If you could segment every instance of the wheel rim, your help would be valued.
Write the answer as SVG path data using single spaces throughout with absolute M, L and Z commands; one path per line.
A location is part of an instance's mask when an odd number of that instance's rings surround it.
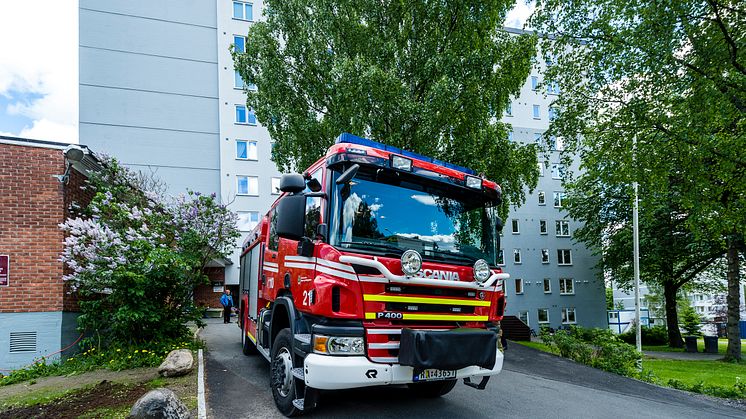
M 273 386 L 283 398 L 288 396 L 290 392 L 292 383 L 292 358 L 290 352 L 286 347 L 281 347 L 275 357 L 272 366 L 272 384 Z

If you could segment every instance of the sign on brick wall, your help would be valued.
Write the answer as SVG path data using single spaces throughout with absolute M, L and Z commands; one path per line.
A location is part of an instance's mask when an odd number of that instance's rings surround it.
M 0 255 L 0 286 L 9 286 L 9 255 Z

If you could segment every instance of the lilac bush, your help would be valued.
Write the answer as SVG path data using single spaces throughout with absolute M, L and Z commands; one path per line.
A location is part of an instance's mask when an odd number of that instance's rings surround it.
M 236 228 L 237 216 L 216 200 L 216 196 L 190 192 L 175 199 L 166 199 L 162 194 L 148 188 L 158 184 L 118 164 L 116 160 L 102 157 L 104 170 L 91 175 L 87 188 L 93 188 L 95 194 L 90 204 L 60 226 L 65 233 L 64 249 L 61 258 L 67 268 L 65 279 L 80 296 L 81 315 L 78 321 L 81 329 L 90 332 L 89 345 L 134 344 L 181 338 L 186 332 L 185 322 L 200 321 L 201 314 L 192 301 L 194 286 L 209 283 L 203 269 L 211 259 L 228 257 L 235 245 L 239 234 Z

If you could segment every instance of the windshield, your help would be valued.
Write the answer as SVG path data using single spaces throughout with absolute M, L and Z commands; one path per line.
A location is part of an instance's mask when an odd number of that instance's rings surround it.
M 414 249 L 421 253 L 424 259 L 455 264 L 470 265 L 479 259 L 484 259 L 492 265 L 496 265 L 496 209 L 486 196 L 478 192 L 427 180 L 406 174 L 397 175 L 391 172 L 374 172 L 361 168 L 356 177 L 346 185 L 333 185 L 330 240 L 337 248 L 347 248 L 399 257 L 406 249 Z M 339 172 L 334 172 L 334 179 L 338 178 Z

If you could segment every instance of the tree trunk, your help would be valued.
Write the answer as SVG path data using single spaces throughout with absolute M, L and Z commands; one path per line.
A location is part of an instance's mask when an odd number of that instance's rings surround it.
M 740 297 L 739 254 L 736 237 L 732 236 L 728 239 L 727 262 L 727 281 L 728 285 L 727 304 L 727 326 L 728 344 L 725 358 L 728 360 L 741 360 L 741 350 L 740 329 L 739 325 L 740 317 Z
M 667 327 L 669 347 L 676 348 L 682 348 L 684 345 L 678 323 L 677 304 L 677 294 L 678 288 L 669 282 L 663 282 L 664 289 L 665 307 Z

